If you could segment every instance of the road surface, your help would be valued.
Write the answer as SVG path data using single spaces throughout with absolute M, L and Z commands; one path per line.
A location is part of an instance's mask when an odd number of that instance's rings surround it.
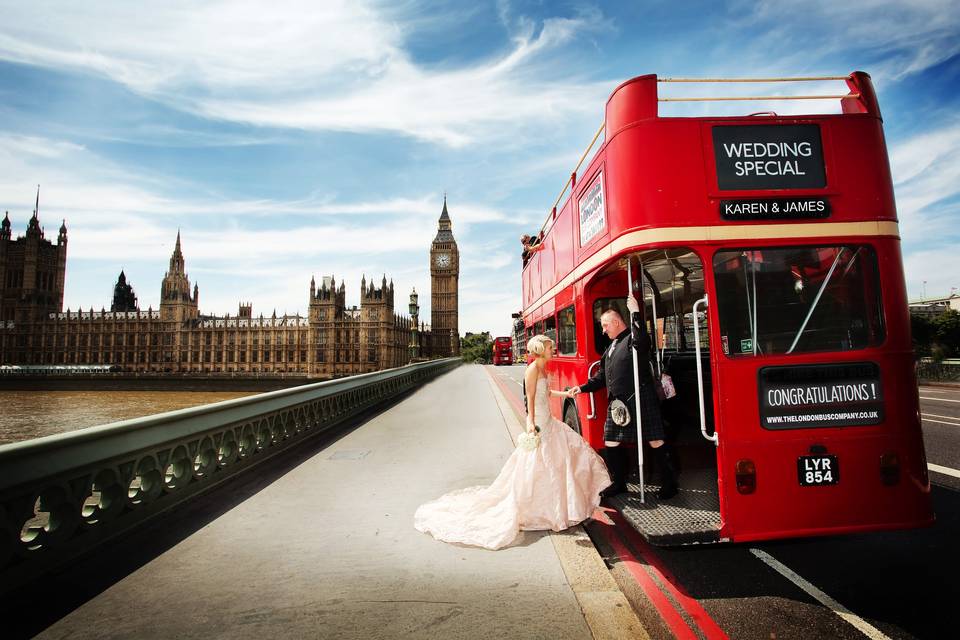
M 930 529 L 784 541 L 772 543 L 655 549 L 640 543 L 631 549 L 637 562 L 625 561 L 597 522 L 587 528 L 653 638 L 717 638 L 796 639 L 827 638 L 937 638 L 960 637 L 955 611 L 960 598 L 957 582 L 960 560 L 960 388 L 924 387 L 920 390 L 925 446 L 930 467 L 937 524 Z M 518 400 L 521 396 L 522 364 L 508 367 L 486 367 Z

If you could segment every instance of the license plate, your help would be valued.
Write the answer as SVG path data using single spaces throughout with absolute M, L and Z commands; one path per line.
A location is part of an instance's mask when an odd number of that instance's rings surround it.
M 798 461 L 798 478 L 800 486 L 820 486 L 837 484 L 839 479 L 839 469 L 837 457 L 833 455 L 821 455 L 819 456 L 799 456 Z

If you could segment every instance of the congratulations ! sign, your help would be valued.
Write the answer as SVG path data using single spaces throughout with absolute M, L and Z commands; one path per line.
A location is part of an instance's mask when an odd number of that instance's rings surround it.
M 759 371 L 759 394 L 761 426 L 768 429 L 794 429 L 799 428 L 874 425 L 884 421 L 884 409 L 879 367 L 872 362 L 827 365 L 810 365 L 775 367 L 765 367 Z
M 714 126 L 712 130 L 718 183 L 720 190 L 795 189 L 822 188 L 826 186 L 824 164 L 819 126 L 812 124 L 802 125 L 752 125 Z

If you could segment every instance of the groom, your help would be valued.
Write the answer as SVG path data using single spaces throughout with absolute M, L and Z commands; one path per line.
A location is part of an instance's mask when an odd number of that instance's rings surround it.
M 626 491 L 626 484 L 629 454 L 621 443 L 636 443 L 636 405 L 634 396 L 633 359 L 631 348 L 637 349 L 643 439 L 650 445 L 659 463 L 663 478 L 658 496 L 662 501 L 677 495 L 678 488 L 674 455 L 670 446 L 666 444 L 659 403 L 649 365 L 651 344 L 647 332 L 638 320 L 640 308 L 637 302 L 631 295 L 627 300 L 627 307 L 633 320 L 633 333 L 615 308 L 605 311 L 601 317 L 602 331 L 613 341 L 602 356 L 598 373 L 583 384 L 570 390 L 574 395 L 584 392 L 594 392 L 606 386 L 608 397 L 608 405 L 604 431 L 605 448 L 601 452 L 614 482 L 602 495 L 612 496 Z M 617 424 L 611 410 L 614 400 L 620 400 L 626 405 L 630 418 L 626 425 Z

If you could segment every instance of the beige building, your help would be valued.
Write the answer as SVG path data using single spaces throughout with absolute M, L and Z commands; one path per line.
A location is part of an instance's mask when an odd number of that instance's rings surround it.
M 950 296 L 934 298 L 927 298 L 919 300 L 909 301 L 908 306 L 911 314 L 919 316 L 923 316 L 929 319 L 933 319 L 938 317 L 948 310 L 960 311 L 960 295 L 951 290 Z
M 432 286 L 443 288 L 431 296 L 440 303 L 441 332 L 435 332 L 420 323 L 417 293 L 409 295 L 409 317 L 396 313 L 394 284 L 384 275 L 379 283 L 361 279 L 360 306 L 346 306 L 346 284 L 330 276 L 310 283 L 307 315 L 254 316 L 250 303 L 240 303 L 237 315 L 211 316 L 200 312 L 198 286 L 189 282 L 179 233 L 161 287 L 160 308 L 139 310 L 133 289 L 121 271 L 110 311 L 61 310 L 66 259 L 66 227 L 62 225 L 57 246 L 45 239 L 35 210 L 25 237 L 11 240 L 9 217 L 4 219 L 0 241 L 0 278 L 4 285 L 0 299 L 0 363 L 11 365 L 113 365 L 130 372 L 277 374 L 293 373 L 322 378 L 357 374 L 401 365 L 419 359 L 459 354 L 459 340 L 456 334 L 458 257 L 445 201 L 436 239 L 431 247 Z M 438 260 L 439 251 L 448 257 Z

